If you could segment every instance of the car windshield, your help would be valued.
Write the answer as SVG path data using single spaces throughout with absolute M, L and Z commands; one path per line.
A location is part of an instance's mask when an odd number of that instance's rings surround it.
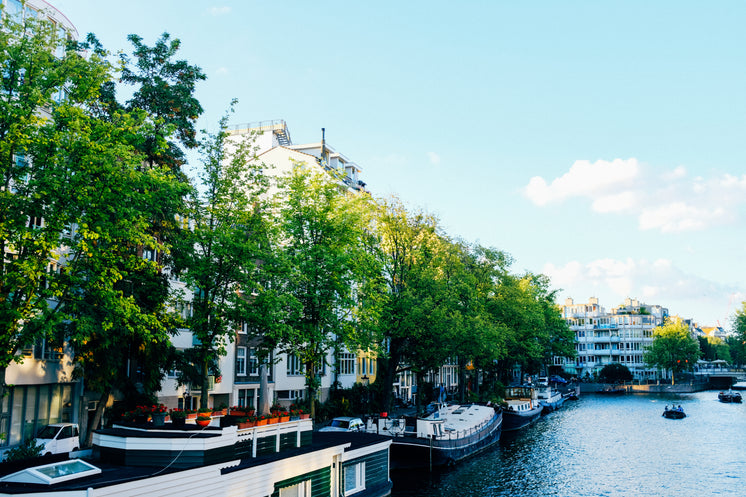
M 350 422 L 342 420 L 334 419 L 331 424 L 332 427 L 344 428 L 348 428 Z
M 36 438 L 45 439 L 53 439 L 58 431 L 61 429 L 57 426 L 45 426 L 39 433 Z

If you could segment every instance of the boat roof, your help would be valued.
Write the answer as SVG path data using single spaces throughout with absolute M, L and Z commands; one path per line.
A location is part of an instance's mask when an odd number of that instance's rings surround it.
M 57 483 L 53 485 L 33 483 L 0 482 L 0 494 L 35 494 L 41 492 L 81 491 L 90 488 L 101 488 L 130 481 L 141 480 L 157 475 L 162 475 L 188 471 L 204 465 L 197 465 L 187 468 L 173 468 L 130 466 L 109 463 L 93 458 L 81 458 L 101 470 L 100 473 Z M 225 474 L 252 467 L 264 465 L 280 459 L 306 454 L 333 447 L 345 445 L 344 452 L 381 443 L 390 443 L 390 437 L 364 433 L 324 433 L 314 432 L 311 444 L 296 448 L 284 449 L 277 453 L 262 455 L 252 458 L 241 459 L 238 464 L 222 469 L 221 473 Z M 202 438 L 219 436 L 219 430 L 212 434 L 207 431 L 193 434 L 193 436 Z M 161 438 L 179 435 L 159 432 L 153 436 Z M 101 430 L 111 432 L 125 429 Z M 138 436 L 149 436 L 145 433 L 139 432 Z

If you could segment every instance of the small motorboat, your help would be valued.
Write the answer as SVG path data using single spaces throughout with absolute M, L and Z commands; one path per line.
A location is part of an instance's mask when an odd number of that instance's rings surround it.
M 681 406 L 673 407 L 670 409 L 666 406 L 662 415 L 664 417 L 670 419 L 682 419 L 686 417 L 686 414 Z
M 729 389 L 727 392 L 719 391 L 718 398 L 719 401 L 725 403 L 742 403 L 742 397 L 740 393 Z

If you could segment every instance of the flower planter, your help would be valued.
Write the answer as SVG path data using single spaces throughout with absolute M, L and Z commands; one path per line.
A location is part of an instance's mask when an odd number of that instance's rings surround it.
M 211 423 L 211 419 L 196 419 L 196 424 L 201 427 L 205 427 L 207 426 Z
M 238 428 L 241 429 L 251 428 L 255 426 L 256 426 L 256 422 L 247 421 L 247 422 L 242 423 L 238 423 Z
M 268 424 L 277 424 L 279 422 L 279 418 L 277 417 L 273 417 L 268 419 Z
M 186 423 L 185 424 L 186 419 L 184 418 L 173 418 L 171 421 L 173 427 L 184 427 Z
M 256 426 L 263 426 L 268 424 L 268 420 L 266 419 L 262 420 L 257 420 L 256 422 Z
M 159 413 L 157 412 L 152 414 L 152 417 L 153 425 L 157 427 L 161 427 L 165 425 L 165 423 L 166 413 Z
M 236 410 L 231 410 L 230 413 L 232 416 L 243 417 L 247 416 L 247 415 L 246 411 Z
M 300 419 L 310 419 L 310 414 L 301 414 L 300 417 Z
M 279 422 L 286 422 L 290 421 L 290 416 L 282 416 L 279 418 Z
M 196 419 L 197 415 L 197 413 L 189 413 L 186 415 L 186 419 Z

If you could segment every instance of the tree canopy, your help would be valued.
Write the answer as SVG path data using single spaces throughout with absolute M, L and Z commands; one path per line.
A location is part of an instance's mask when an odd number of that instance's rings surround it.
M 653 343 L 645 350 L 644 359 L 647 364 L 662 369 L 669 369 L 672 373 L 672 385 L 674 382 L 674 374 L 693 368 L 700 356 L 700 350 L 698 342 L 691 334 L 688 325 L 681 320 L 675 319 L 666 322 L 653 331 Z

